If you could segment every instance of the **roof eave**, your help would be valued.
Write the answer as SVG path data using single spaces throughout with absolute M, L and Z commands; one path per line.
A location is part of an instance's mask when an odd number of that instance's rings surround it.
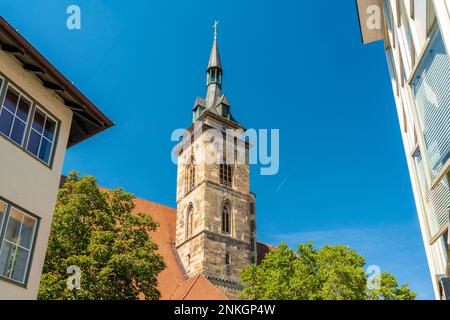
M 95 119 L 98 123 L 98 129 L 86 133 L 82 135 L 68 144 L 68 147 L 73 146 L 109 128 L 115 124 L 100 110 L 80 91 L 61 73 L 37 50 L 0 15 L 0 30 L 9 40 L 15 44 L 20 51 L 19 55 L 25 55 L 33 61 L 49 76 L 56 82 L 59 87 L 70 95 L 75 100 L 76 100 L 87 114 Z

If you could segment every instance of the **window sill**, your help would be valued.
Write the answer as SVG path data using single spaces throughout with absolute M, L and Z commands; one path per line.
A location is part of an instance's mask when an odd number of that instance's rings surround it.
M 54 169 L 53 168 L 53 162 L 52 164 L 48 164 L 37 157 L 21 145 L 16 142 L 12 140 L 8 137 L 2 133 L 0 133 L 0 137 L 2 138 L 16 147 L 26 154 L 27 156 L 32 158 L 33 159 L 46 167 L 50 170 Z
M 9 278 L 3 277 L 5 276 L 0 276 L 0 281 L 3 281 L 21 288 L 26 289 L 28 288 L 26 284 L 13 280 Z
M 429 240 L 428 244 L 431 246 L 437 242 L 441 236 L 443 236 L 448 229 L 448 227 L 449 221 L 446 225 L 442 226 L 440 230 Z
M 431 186 L 432 191 L 441 181 L 450 171 L 450 158 L 449 158 L 441 169 L 438 175 L 437 175 L 432 179 Z

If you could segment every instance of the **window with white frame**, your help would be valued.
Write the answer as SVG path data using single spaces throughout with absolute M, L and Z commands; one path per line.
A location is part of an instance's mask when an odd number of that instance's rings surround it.
M 32 255 L 32 250 L 36 233 L 38 221 L 36 218 L 29 215 L 11 205 L 1 202 L 0 204 L 0 278 L 5 278 L 21 284 L 25 284 Z
M 19 145 L 23 144 L 25 134 L 28 123 L 32 102 L 16 89 L 9 85 L 6 90 L 5 96 L 0 111 L 0 132 L 7 137 Z
M 35 108 L 33 119 L 31 124 L 31 128 L 27 145 L 27 150 L 44 162 L 49 164 L 52 153 L 55 138 L 57 123 L 52 117 L 39 108 Z

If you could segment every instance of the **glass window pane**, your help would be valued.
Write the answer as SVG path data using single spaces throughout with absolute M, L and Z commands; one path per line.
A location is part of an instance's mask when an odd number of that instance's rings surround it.
M 27 150 L 29 151 L 36 156 L 38 155 L 40 142 L 41 140 L 41 136 L 33 130 L 31 130 L 30 137 L 28 143 Z
M 25 276 L 28 260 L 29 253 L 28 251 L 21 248 L 17 248 L 15 252 L 15 261 L 11 277 L 14 280 L 18 281 L 22 283 L 25 281 Z
M 23 137 L 25 129 L 25 124 L 21 121 L 16 118 L 14 122 L 13 128 L 11 134 L 11 139 L 17 143 L 21 145 L 23 141 Z
M 23 221 L 22 228 L 20 236 L 20 246 L 25 247 L 23 248 L 31 249 L 31 247 L 34 235 L 34 232 L 36 224 L 36 220 L 31 217 L 27 216 L 25 216 Z
M 1 233 L 4 218 L 6 210 L 6 204 L 5 204 L 1 202 L 0 203 L 0 231 Z
M 49 163 L 52 144 L 52 143 L 46 140 L 47 139 L 42 139 L 41 144 L 39 155 L 39 158 L 43 161 L 47 163 Z
M 45 124 L 44 136 L 51 141 L 53 141 L 56 127 L 56 123 L 50 119 L 48 117 Z
M 8 138 L 10 133 L 13 120 L 14 116 L 9 112 L 4 109 L 3 109 L 0 114 L 0 132 L 8 136 Z
M 5 239 L 6 239 L 14 243 L 17 243 L 19 239 L 19 234 L 22 221 L 24 215 L 16 209 L 12 208 L 9 216 L 8 223 L 5 234 Z
M 27 122 L 28 118 L 28 114 L 30 110 L 30 107 L 31 103 L 27 100 L 22 97 L 19 102 L 19 104 L 17 112 L 17 116 L 24 121 Z
M 42 133 L 45 121 L 45 115 L 43 114 L 38 110 L 35 111 L 37 112 L 35 112 L 32 126 L 37 132 Z
M 429 49 L 424 56 L 422 64 L 412 82 L 412 87 L 418 112 L 419 122 L 422 128 L 424 140 L 428 157 L 424 157 L 429 162 L 432 178 L 436 177 L 441 171 L 447 161 L 450 157 L 450 128 L 449 124 L 450 112 L 450 92 L 448 84 L 450 83 L 450 60 L 445 47 L 440 31 L 438 30 L 429 45 Z
M 18 92 L 11 88 L 8 88 L 8 90 L 5 97 L 4 104 L 3 103 L 4 107 L 5 107 L 14 113 L 15 113 L 17 104 L 18 102 L 19 96 Z
M 13 270 L 14 264 L 15 249 L 17 248 L 17 247 L 3 240 L 3 244 L 1 249 L 0 258 L 0 275 L 10 278 Z

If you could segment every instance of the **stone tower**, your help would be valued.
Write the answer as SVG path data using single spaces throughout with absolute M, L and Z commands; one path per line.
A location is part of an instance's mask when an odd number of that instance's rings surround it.
M 241 288 L 239 281 L 241 269 L 256 261 L 256 229 L 255 196 L 250 192 L 249 169 L 248 158 L 250 145 L 238 133 L 245 129 L 233 118 L 227 98 L 222 93 L 222 79 L 223 71 L 215 33 L 214 40 L 206 73 L 207 90 L 206 99 L 197 98 L 193 110 L 193 122 L 187 131 L 188 134 L 178 146 L 177 211 L 176 248 L 183 266 L 190 277 L 201 273 L 231 298 L 235 298 Z M 230 134 L 230 130 L 234 130 L 234 134 Z

